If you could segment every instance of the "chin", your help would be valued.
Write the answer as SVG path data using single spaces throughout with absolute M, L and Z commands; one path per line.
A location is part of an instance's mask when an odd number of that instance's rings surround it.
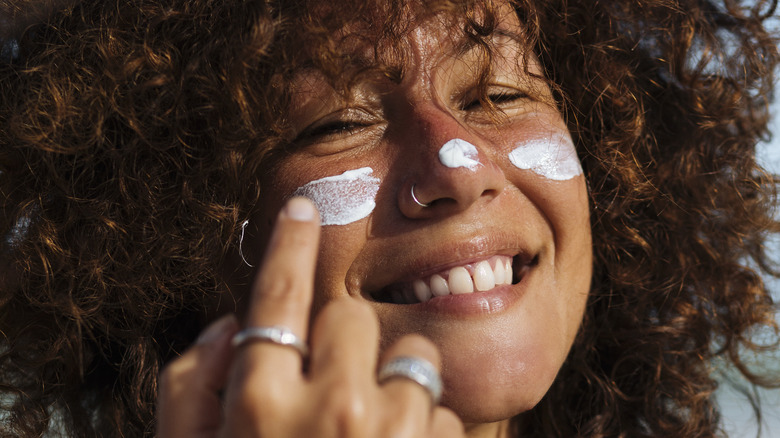
M 546 394 L 553 382 L 563 361 L 564 352 L 554 348 L 541 348 L 541 345 L 525 345 L 517 349 L 514 355 L 507 354 L 507 350 L 499 351 L 490 348 L 489 342 L 471 351 L 449 351 L 442 349 L 444 367 L 442 371 L 445 389 L 442 405 L 451 409 L 466 423 L 492 423 L 510 418 L 534 408 Z

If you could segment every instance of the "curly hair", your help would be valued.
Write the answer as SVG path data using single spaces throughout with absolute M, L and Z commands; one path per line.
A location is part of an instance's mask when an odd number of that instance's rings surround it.
M 224 264 L 235 246 L 238 228 L 264 194 L 258 176 L 286 151 L 290 81 L 296 69 L 317 67 L 344 88 L 350 84 L 339 76 L 351 61 L 340 50 L 336 35 L 345 24 L 382 16 L 369 37 L 375 45 L 397 44 L 404 30 L 398 17 L 411 6 L 406 2 L 340 2 L 325 6 L 304 0 L 240 2 L 217 0 L 112 0 L 75 3 L 18 36 L 18 56 L 0 61 L 0 401 L 3 435 L 38 436 L 53 428 L 73 436 L 152 436 L 158 371 L 194 339 L 227 289 Z M 778 377 L 752 371 L 745 358 L 752 352 L 777 351 L 778 344 L 756 345 L 750 335 L 763 327 L 778 336 L 771 296 L 762 278 L 780 275 L 765 249 L 766 240 L 780 232 L 775 214 L 778 180 L 755 162 L 756 142 L 767 137 L 768 104 L 779 57 L 776 39 L 762 27 L 777 2 L 756 1 L 744 6 L 736 0 L 634 0 L 627 2 L 557 0 L 548 2 L 518 1 L 514 4 L 568 121 L 589 183 L 594 247 L 594 277 L 585 317 L 576 341 L 553 386 L 538 406 L 513 421 L 515 432 L 523 436 L 646 437 L 708 437 L 722 433 L 713 394 L 718 385 L 711 369 L 715 360 L 726 359 L 755 385 L 779 386 Z M 490 0 L 425 2 L 428 12 L 467 17 L 463 33 L 480 42 L 493 32 Z

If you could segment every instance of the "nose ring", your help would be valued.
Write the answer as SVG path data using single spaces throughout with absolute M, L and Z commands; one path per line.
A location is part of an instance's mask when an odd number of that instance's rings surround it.
M 411 196 L 413 201 L 419 206 L 423 208 L 429 207 L 431 205 L 429 204 L 420 202 L 416 196 L 414 190 L 415 184 L 412 184 L 411 189 Z

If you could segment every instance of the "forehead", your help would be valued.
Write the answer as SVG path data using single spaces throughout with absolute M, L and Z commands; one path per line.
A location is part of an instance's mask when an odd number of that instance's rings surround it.
M 479 4 L 462 11 L 445 10 L 441 11 L 413 8 L 396 11 L 399 15 L 391 20 L 400 20 L 403 24 L 396 26 L 372 14 L 347 22 L 328 36 L 326 47 L 309 44 L 309 55 L 290 76 L 294 78 L 292 89 L 294 93 L 309 92 L 327 82 L 338 91 L 346 92 L 357 83 L 376 81 L 387 81 L 400 83 L 412 70 L 431 67 L 444 60 L 459 59 L 472 63 L 475 70 L 487 67 L 486 63 L 518 61 L 525 53 L 530 41 L 513 8 L 507 2 L 498 2 L 489 6 Z
M 383 69 L 382 74 L 389 78 L 398 75 L 410 65 L 439 56 L 456 56 L 480 46 L 484 49 L 509 40 L 519 41 L 525 37 L 514 9 L 507 1 L 487 2 L 409 1 L 379 1 L 362 1 L 358 4 L 335 2 L 319 2 L 297 11 L 299 24 L 293 24 L 294 30 L 290 37 L 298 43 L 286 44 L 293 53 L 288 53 L 292 72 L 288 77 L 304 72 L 319 71 L 330 79 L 343 80 L 353 74 L 371 69 Z

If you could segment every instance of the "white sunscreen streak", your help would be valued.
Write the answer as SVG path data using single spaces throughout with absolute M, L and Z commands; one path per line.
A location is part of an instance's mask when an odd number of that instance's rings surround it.
M 311 200 L 318 208 L 321 219 L 321 225 L 345 225 L 367 217 L 375 207 L 375 197 L 378 191 L 380 179 L 369 176 L 374 171 L 369 166 L 360 169 L 350 170 L 338 175 L 327 177 L 312 181 L 299 188 L 294 192 L 293 196 L 303 196 Z
M 531 170 L 535 173 L 552 180 L 562 181 L 571 179 L 583 172 L 572 141 L 568 134 L 557 133 L 548 137 L 535 139 L 519 144 L 509 155 L 510 162 L 520 169 Z
M 477 158 L 478 154 L 476 147 L 467 141 L 460 139 L 452 139 L 444 144 L 438 153 L 440 161 L 444 166 L 451 168 L 464 167 L 473 169 L 480 164 Z

